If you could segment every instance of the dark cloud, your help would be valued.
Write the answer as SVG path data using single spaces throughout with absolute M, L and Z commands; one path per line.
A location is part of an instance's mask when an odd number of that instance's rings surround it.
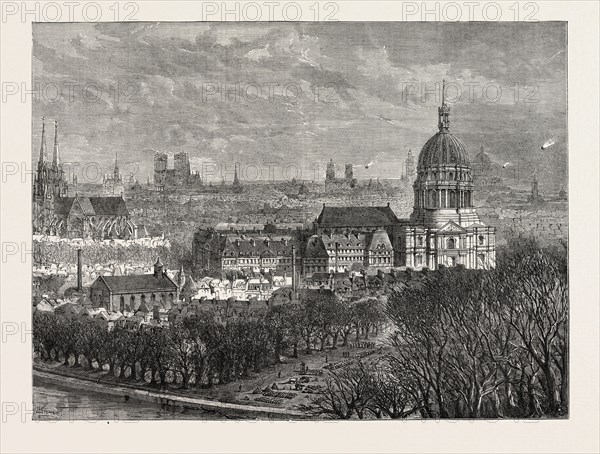
M 324 162 L 330 158 L 362 165 L 383 152 L 387 164 L 363 170 L 361 177 L 397 177 L 409 146 L 415 151 L 435 132 L 437 123 L 435 95 L 422 96 L 422 89 L 433 90 L 444 77 L 466 89 L 465 84 L 476 84 L 473 100 L 466 94 L 452 106 L 452 128 L 474 153 L 482 145 L 500 159 L 546 159 L 537 152 L 539 141 L 551 135 L 559 138 L 552 152 L 566 158 L 566 25 L 560 23 L 153 23 L 33 24 L 33 80 L 42 86 L 59 86 L 58 96 L 42 96 L 34 105 L 33 154 L 39 150 L 39 116 L 60 120 L 63 156 L 74 161 L 96 160 L 108 170 L 116 151 L 122 161 L 139 162 L 143 181 L 151 169 L 151 150 L 188 151 L 193 162 L 246 160 Z M 492 103 L 481 90 L 488 85 L 502 87 L 502 98 Z M 524 103 L 522 98 L 531 95 L 523 85 L 535 86 L 535 93 Z

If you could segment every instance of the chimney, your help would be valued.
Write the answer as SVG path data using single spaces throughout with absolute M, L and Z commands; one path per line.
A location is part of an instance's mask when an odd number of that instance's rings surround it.
M 82 285 L 82 249 L 80 248 L 78 249 L 77 250 L 77 289 L 80 293 L 83 290 Z
M 296 296 L 297 288 L 296 264 L 296 250 L 295 245 L 292 245 L 292 289 L 294 296 Z

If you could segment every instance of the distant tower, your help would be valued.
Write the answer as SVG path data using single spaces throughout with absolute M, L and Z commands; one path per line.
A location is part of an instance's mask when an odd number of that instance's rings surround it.
M 40 165 L 44 165 L 47 161 L 47 147 L 45 133 L 45 117 L 42 117 L 42 129 L 41 144 L 38 163 L 38 167 L 39 169 Z
M 534 173 L 532 184 L 531 199 L 534 200 L 538 198 L 539 196 L 539 192 L 537 176 Z
M 34 203 L 33 224 L 34 232 L 39 233 L 43 233 L 48 232 L 54 215 L 54 207 L 55 199 L 67 196 L 68 185 L 65 179 L 60 158 L 58 128 L 58 122 L 55 120 L 55 128 L 54 145 L 52 162 L 48 162 L 48 157 L 45 130 L 45 118 L 42 116 L 42 133 L 40 150 L 36 174 L 34 180 L 33 195 Z
M 233 186 L 234 192 L 240 192 L 242 191 L 242 187 L 239 179 L 238 172 L 238 165 L 236 162 L 235 167 L 234 174 L 234 178 L 232 186 Z
M 167 170 L 167 154 L 163 152 L 156 152 L 154 156 L 154 185 L 156 191 L 164 191 L 165 187 Z
M 118 153 L 119 152 L 115 151 L 115 161 L 113 173 L 113 178 L 114 182 L 121 181 L 121 176 L 119 172 L 118 161 Z
M 349 187 L 353 188 L 355 187 L 356 181 L 354 178 L 353 173 L 353 164 L 350 163 L 345 165 L 345 182 Z
M 55 120 L 55 132 L 53 153 L 52 172 L 52 182 L 53 188 L 52 192 L 54 198 L 65 197 L 67 196 L 68 185 L 64 177 L 64 173 L 60 157 L 59 139 L 58 132 L 58 121 Z
M 176 284 L 178 285 L 180 291 L 182 290 L 184 286 L 186 281 L 183 265 L 181 265 L 179 272 L 177 276 L 177 280 Z
M 349 182 L 353 180 L 353 165 L 351 164 L 346 164 L 345 167 L 345 179 Z
M 191 174 L 190 162 L 188 154 L 184 152 L 181 152 L 174 155 L 174 171 L 176 178 L 180 179 L 182 182 L 188 179 Z
M 543 197 L 539 194 L 539 190 L 537 176 L 534 172 L 532 183 L 532 186 L 531 193 L 528 200 L 529 203 L 538 203 L 543 204 L 544 202 Z
M 325 178 L 326 183 L 329 182 L 333 182 L 335 179 L 335 164 L 331 158 L 328 164 L 327 163 L 326 174 L 326 180 Z
M 415 181 L 414 180 L 416 175 L 416 171 L 415 160 L 411 150 L 409 147 L 409 149 L 406 161 L 406 176 L 409 180 L 411 182 Z
M 52 166 L 57 169 L 59 168 L 61 163 L 60 158 L 59 144 L 58 133 L 58 122 L 59 121 L 55 120 L 55 131 L 54 140 L 53 157 Z

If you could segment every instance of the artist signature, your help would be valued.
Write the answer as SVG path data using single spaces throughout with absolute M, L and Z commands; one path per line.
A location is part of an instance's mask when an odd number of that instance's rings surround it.
M 34 408 L 34 412 L 35 416 L 42 417 L 52 416 L 57 417 L 59 416 L 59 411 L 57 410 L 48 409 L 40 406 L 41 407 L 36 407 Z

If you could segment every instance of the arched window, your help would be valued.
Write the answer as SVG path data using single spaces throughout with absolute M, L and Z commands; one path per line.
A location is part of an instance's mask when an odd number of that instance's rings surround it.
M 169 301 L 172 303 L 174 299 L 174 295 L 173 293 L 169 293 Z
M 449 207 L 454 208 L 458 207 L 457 206 L 456 201 L 456 193 L 454 190 L 450 190 L 449 193 Z
M 483 235 L 479 235 L 478 239 L 479 245 L 484 245 L 485 243 L 485 237 Z
M 131 295 L 130 300 L 130 304 L 131 308 L 134 308 L 135 303 L 136 299 L 135 295 Z
M 455 173 L 451 172 L 449 174 L 449 179 L 452 180 L 454 179 L 454 174 Z
M 151 299 L 149 300 L 153 303 L 156 302 L 156 296 L 153 292 L 151 295 Z
M 421 254 L 417 254 L 415 258 L 415 265 L 418 266 L 422 265 L 422 256 Z
M 125 298 L 124 296 L 120 296 L 120 305 L 119 310 L 123 311 L 124 310 L 125 302 Z
M 141 302 L 142 304 L 146 302 L 146 296 L 147 295 L 143 294 L 141 296 Z
M 456 245 L 456 242 L 454 238 L 448 238 L 446 242 L 446 248 L 449 249 L 455 249 Z
M 485 266 L 485 254 L 478 254 L 477 259 L 478 257 L 478 267 L 484 268 Z
M 417 239 L 418 244 L 419 246 L 423 246 L 423 237 L 421 236 L 420 235 Z

